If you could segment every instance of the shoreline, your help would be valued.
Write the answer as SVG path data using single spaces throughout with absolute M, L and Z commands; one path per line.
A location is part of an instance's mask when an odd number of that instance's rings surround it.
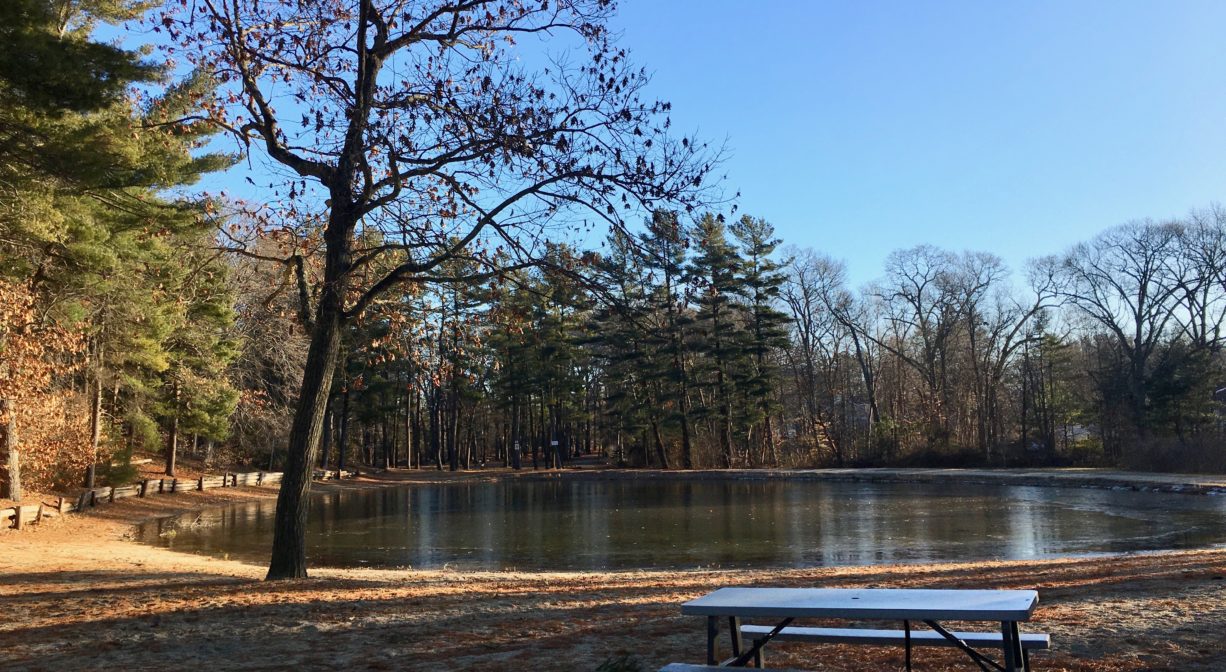
M 523 478 L 556 478 L 563 474 L 576 478 L 614 479 L 637 478 L 692 480 L 734 479 L 739 480 L 795 480 L 837 482 L 944 484 L 1001 485 L 1024 487 L 1059 487 L 1216 496 L 1226 496 L 1226 475 L 1174 474 L 1091 468 L 1001 469 L 941 468 L 881 468 L 768 469 L 714 469 L 676 470 L 607 468 L 603 469 L 575 469 L 505 472 L 511 476 Z
M 702 658 L 705 624 L 679 614 L 679 603 L 725 585 L 787 585 L 1035 588 L 1040 592 L 1040 606 L 1026 630 L 1051 632 L 1055 649 L 1034 656 L 1035 669 L 1092 672 L 1108 670 L 1226 670 L 1226 653 L 1218 643 L 1226 622 L 1226 549 L 1167 551 L 1026 561 L 953 562 L 781 569 L 622 570 L 607 572 L 563 572 L 313 568 L 305 581 L 265 582 L 263 566 L 167 550 L 128 540 L 134 525 L 149 519 L 276 496 L 272 489 L 234 488 L 171 497 L 123 500 L 84 514 L 56 518 L 39 527 L 0 533 L 0 593 L 15 617 L 0 622 L 0 670 L 130 667 L 149 668 L 184 662 L 242 670 L 301 669 L 434 670 L 594 670 L 604 661 L 630 654 L 649 672 L 671 661 L 698 662 Z M 887 648 L 779 646 L 772 654 L 772 665 L 839 672 L 897 666 L 902 652 Z M 462 474 L 407 472 L 312 484 L 312 489 L 353 489 L 502 478 L 487 471 Z M 944 650 L 917 651 L 917 670 L 966 670 L 964 661 Z

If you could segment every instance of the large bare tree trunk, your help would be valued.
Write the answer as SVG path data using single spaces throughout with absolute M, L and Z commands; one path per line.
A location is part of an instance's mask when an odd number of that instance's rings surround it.
M 326 314 L 322 307 L 312 336 L 297 408 L 291 429 L 286 466 L 277 502 L 274 536 L 268 579 L 305 578 L 307 574 L 305 539 L 308 509 L 307 495 L 310 483 L 310 473 L 315 461 L 314 456 L 323 430 L 323 419 L 340 341 L 339 305 Z
M 326 231 L 327 251 L 323 286 L 313 326 L 299 399 L 290 432 L 286 466 L 278 496 L 268 580 L 307 577 L 306 554 L 306 534 L 310 478 L 323 429 L 323 422 L 339 352 L 345 284 L 351 257 L 351 232 L 355 216 L 334 209 Z M 334 203 L 343 201 L 334 195 Z

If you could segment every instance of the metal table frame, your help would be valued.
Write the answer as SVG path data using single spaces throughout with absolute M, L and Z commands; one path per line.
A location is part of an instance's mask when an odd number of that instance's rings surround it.
M 902 620 L 904 628 L 904 642 L 907 670 L 911 669 L 911 625 L 916 622 L 927 625 L 969 656 L 983 672 L 1030 672 L 1028 656 L 1021 646 L 1019 622 L 1029 620 L 1038 600 L 1037 592 L 1025 590 L 847 589 L 786 588 L 724 588 L 682 605 L 682 614 L 707 616 L 707 664 L 741 667 L 753 660 L 760 668 L 762 661 L 761 648 L 797 618 L 824 618 L 854 620 Z M 959 639 L 939 623 L 945 620 L 999 622 L 1002 636 L 1003 663 L 998 663 Z M 768 635 L 756 639 L 751 647 L 745 647 L 740 629 L 744 618 L 779 619 Z M 717 643 L 721 620 L 727 618 L 730 631 L 732 657 L 719 661 Z

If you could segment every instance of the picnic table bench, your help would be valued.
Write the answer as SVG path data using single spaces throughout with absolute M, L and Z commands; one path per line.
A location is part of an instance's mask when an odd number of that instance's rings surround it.
M 694 672 L 719 666 L 746 666 L 751 660 L 761 669 L 765 644 L 775 641 L 905 646 L 906 667 L 910 671 L 912 646 L 946 646 L 961 649 L 985 672 L 1029 672 L 1029 650 L 1050 648 L 1050 637 L 1045 634 L 1021 634 L 1017 623 L 1029 620 L 1038 601 L 1035 590 L 842 589 L 792 588 L 724 588 L 682 604 L 682 614 L 707 616 L 707 666 L 687 666 L 678 663 L 663 669 L 669 672 Z M 903 621 L 903 628 L 898 630 L 791 626 L 796 618 Z M 941 625 L 939 621 L 988 621 L 1000 624 L 998 632 L 952 632 Z M 719 661 L 717 654 L 717 639 L 722 619 L 728 620 L 732 657 Z M 1004 663 L 998 663 L 975 648 L 991 647 L 1002 650 Z M 774 625 L 744 624 L 742 619 L 769 619 Z M 927 625 L 931 630 L 912 631 L 912 623 Z M 752 646 L 745 647 L 744 638 L 752 640 Z

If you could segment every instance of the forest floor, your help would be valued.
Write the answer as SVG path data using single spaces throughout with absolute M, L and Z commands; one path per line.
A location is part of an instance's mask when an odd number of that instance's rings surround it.
M 1055 649 L 1032 656 L 1036 670 L 1226 670 L 1226 549 L 1052 560 L 773 570 L 634 571 L 599 573 L 430 571 L 316 568 L 308 581 L 263 582 L 263 567 L 150 547 L 130 541 L 134 524 L 146 519 L 275 495 L 272 489 L 236 488 L 119 501 L 84 514 L 58 517 L 20 531 L 0 531 L 0 670 L 176 669 L 241 670 L 319 669 L 372 670 L 594 670 L 605 661 L 627 655 L 649 672 L 670 661 L 700 662 L 704 654 L 705 622 L 678 614 L 680 602 L 729 585 L 1037 588 L 1041 603 L 1026 630 L 1051 632 Z M 811 647 L 782 644 L 771 650 L 771 665 L 833 671 L 901 669 L 902 653 L 896 648 Z M 350 481 L 316 484 L 315 488 L 351 488 L 491 475 L 400 472 Z M 952 650 L 918 649 L 916 671 L 968 670 L 974 667 Z

